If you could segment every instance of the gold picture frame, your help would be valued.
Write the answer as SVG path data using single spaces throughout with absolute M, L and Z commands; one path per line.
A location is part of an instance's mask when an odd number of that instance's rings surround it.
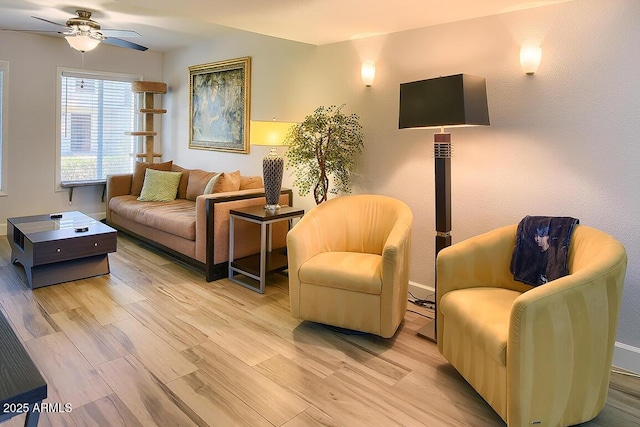
M 240 58 L 193 66 L 189 66 L 189 148 L 222 151 L 249 154 L 250 75 L 251 57 Z

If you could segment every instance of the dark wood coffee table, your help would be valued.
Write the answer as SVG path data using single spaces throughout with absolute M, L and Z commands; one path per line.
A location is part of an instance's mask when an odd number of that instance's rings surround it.
M 19 262 L 25 269 L 29 286 L 33 289 L 40 287 L 109 273 L 108 253 L 115 252 L 117 248 L 117 230 L 76 211 L 62 213 L 60 218 L 54 218 L 50 214 L 11 218 L 7 218 L 7 237 L 12 249 L 11 259 L 13 263 Z

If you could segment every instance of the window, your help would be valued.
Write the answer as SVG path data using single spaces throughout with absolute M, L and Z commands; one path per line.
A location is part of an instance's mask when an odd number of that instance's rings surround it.
M 7 149 L 6 136 L 7 106 L 8 66 L 8 62 L 4 61 L 0 61 L 0 195 L 6 195 L 6 186 L 7 178 L 6 180 L 7 168 Z
M 58 183 L 103 180 L 110 174 L 132 173 L 136 158 L 132 154 L 136 152 L 134 137 L 124 134 L 137 128 L 137 116 L 135 112 L 136 94 L 131 91 L 131 81 L 140 80 L 140 76 L 98 73 L 85 71 L 63 70 L 59 72 L 60 78 L 59 150 Z

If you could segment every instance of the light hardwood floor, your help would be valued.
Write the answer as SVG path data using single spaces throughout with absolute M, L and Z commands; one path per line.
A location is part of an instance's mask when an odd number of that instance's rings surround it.
M 44 412 L 40 419 L 40 426 L 192 426 L 398 426 L 504 426 L 500 418 L 438 353 L 436 345 L 417 336 L 414 331 L 425 323 L 427 311 L 409 305 L 410 311 L 395 338 L 387 340 L 369 335 L 346 335 L 313 323 L 297 321 L 290 316 L 286 279 L 275 274 L 263 296 L 225 280 L 207 283 L 203 275 L 122 235 L 118 239 L 118 252 L 110 255 L 111 275 L 76 281 L 29 291 L 22 266 L 10 264 L 10 249 L 5 237 L 0 238 L 0 307 L 48 382 L 50 403 L 71 404 L 71 412 Z M 640 380 L 613 373 L 608 402 L 601 414 L 586 426 L 640 426 Z M 23 425 L 24 415 L 5 422 L 2 427 Z

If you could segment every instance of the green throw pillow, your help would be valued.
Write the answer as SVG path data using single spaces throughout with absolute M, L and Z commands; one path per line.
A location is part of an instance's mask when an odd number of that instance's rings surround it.
M 140 196 L 136 199 L 139 201 L 145 201 L 166 202 L 173 201 L 176 197 L 178 188 L 182 174 L 181 172 L 176 172 L 160 171 L 148 168 L 145 172 L 145 176 Z

